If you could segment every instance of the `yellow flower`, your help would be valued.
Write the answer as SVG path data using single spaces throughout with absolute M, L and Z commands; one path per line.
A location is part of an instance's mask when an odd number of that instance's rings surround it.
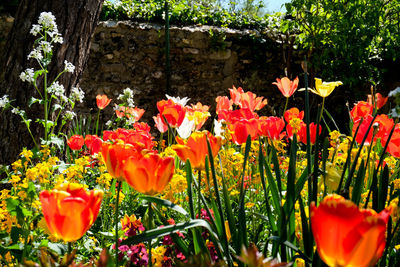
M 14 171 L 15 170 L 22 168 L 22 162 L 20 159 L 12 163 L 12 167 Z
M 166 251 L 166 248 L 163 246 L 159 246 L 155 248 L 152 248 L 152 262 L 153 266 L 157 267 L 158 266 L 162 266 L 163 261 L 164 259 L 164 255 Z
M 318 78 L 315 78 L 315 91 L 314 89 L 310 89 L 310 91 L 324 98 L 330 95 L 336 87 L 343 84 L 341 81 L 329 82 L 322 82 L 322 80 Z
M 30 160 L 33 155 L 33 152 L 31 150 L 27 150 L 25 147 L 22 152 L 19 154 L 26 159 L 27 161 L 31 161 Z

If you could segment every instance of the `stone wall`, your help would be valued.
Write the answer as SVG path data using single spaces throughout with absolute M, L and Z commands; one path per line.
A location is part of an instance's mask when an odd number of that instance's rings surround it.
M 278 109 L 284 100 L 275 85 L 272 85 L 276 77 L 284 76 L 284 68 L 281 44 L 270 39 L 263 39 L 249 31 L 241 31 L 204 26 L 179 27 L 171 26 L 170 34 L 171 88 L 170 95 L 191 98 L 190 104 L 199 101 L 215 110 L 215 98 L 219 95 L 227 95 L 232 86 L 240 87 L 268 98 L 270 105 L 265 111 L 269 115 L 273 109 Z M 127 87 L 134 89 L 136 105 L 146 110 L 143 118 L 147 122 L 156 113 L 155 106 L 157 101 L 165 98 L 166 91 L 165 52 L 165 45 L 164 26 L 155 24 L 144 24 L 122 21 L 118 22 L 108 21 L 99 24 L 92 42 L 89 63 L 80 84 L 87 93 L 90 107 L 95 107 L 95 94 L 104 93 L 115 100 L 120 92 Z
M 199 101 L 203 104 L 211 106 L 212 115 L 215 108 L 215 96 L 229 94 L 228 88 L 241 87 L 246 91 L 251 91 L 268 99 L 270 105 L 262 111 L 266 114 L 271 114 L 273 110 L 279 110 L 285 101 L 273 83 L 277 77 L 284 76 L 284 45 L 270 38 L 260 36 L 257 32 L 233 30 L 207 26 L 176 27 L 172 25 L 170 31 L 171 90 L 167 93 L 173 96 L 189 97 L 194 104 Z M 165 38 L 163 25 L 138 23 L 127 21 L 108 21 L 99 23 L 92 41 L 89 61 L 80 83 L 81 88 L 86 92 L 86 99 L 84 103 L 78 106 L 81 114 L 97 113 L 95 98 L 97 94 L 106 94 L 115 101 L 118 95 L 127 87 L 135 91 L 135 101 L 137 106 L 146 110 L 143 119 L 153 125 L 151 117 L 156 115 L 156 102 L 166 97 Z M 13 18 L 2 17 L 0 24 L 0 50 L 3 47 L 7 33 L 11 29 Z M 294 73 L 301 73 L 299 65 L 295 56 L 292 62 Z M 113 113 L 112 108 L 108 107 L 104 111 L 108 118 Z

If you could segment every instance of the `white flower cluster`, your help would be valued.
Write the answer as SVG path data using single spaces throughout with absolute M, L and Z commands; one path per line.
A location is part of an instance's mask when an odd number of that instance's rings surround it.
M 65 92 L 64 86 L 57 81 L 56 80 L 48 89 L 48 93 L 52 94 L 60 99 L 62 100 L 60 101 L 66 102 L 68 100 L 64 94 Z
M 75 69 L 75 66 L 71 63 L 66 60 L 64 62 L 65 66 L 64 70 L 67 72 L 73 73 Z
M 43 56 L 40 45 L 39 47 L 36 48 L 31 51 L 28 56 L 28 59 L 33 58 L 39 61 L 41 61 L 43 58 Z
M 54 15 L 50 12 L 42 12 L 39 17 L 38 22 L 42 27 L 51 31 L 55 31 L 54 30 L 58 31 L 57 26 L 55 21 L 56 19 Z
M 182 98 L 178 97 L 173 97 L 166 94 L 167 99 L 171 99 L 174 103 L 179 104 L 183 106 L 186 106 L 187 102 L 191 99 L 187 97 Z
M 123 101 L 123 102 L 128 104 L 129 107 L 135 107 L 133 98 L 134 94 L 133 90 L 129 89 L 131 88 L 126 88 L 125 90 L 124 88 L 123 94 L 120 94 L 117 99 Z
M 23 82 L 27 82 L 32 83 L 35 81 L 34 76 L 34 72 L 33 68 L 30 68 L 26 69 L 23 73 L 22 71 L 19 77 Z
M 14 114 L 21 116 L 21 117 L 25 117 L 26 114 L 24 110 L 21 110 L 17 107 L 14 108 L 10 111 Z
M 76 113 L 71 111 L 66 111 L 64 115 L 64 119 L 66 120 L 70 120 L 71 121 L 76 117 Z
M 52 43 L 62 43 L 63 39 L 58 31 L 57 24 L 56 24 L 54 15 L 50 12 L 42 12 L 39 17 L 38 24 L 33 24 L 30 33 L 34 36 L 41 35 L 43 39 L 43 37 L 47 35 L 52 39 L 50 40 L 41 40 L 36 48 L 28 55 L 28 59 L 34 58 L 40 62 L 44 57 L 43 53 L 47 54 L 51 53 L 53 47 Z
M 4 95 L 4 96 L 0 98 L 0 108 L 4 108 L 10 101 L 9 100 L 8 95 Z
M 78 102 L 82 103 L 85 95 L 84 91 L 80 88 L 78 87 L 74 87 L 71 89 L 71 93 L 70 97 L 74 102 Z
M 397 87 L 397 88 L 389 92 L 388 96 L 391 97 L 397 97 L 395 96 L 400 95 L 400 87 Z

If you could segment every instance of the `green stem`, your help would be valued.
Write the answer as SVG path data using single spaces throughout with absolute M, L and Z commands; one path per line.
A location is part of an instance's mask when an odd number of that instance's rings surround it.
M 118 265 L 118 239 L 119 241 L 118 232 L 118 221 L 119 203 L 119 199 L 122 182 L 123 181 L 117 181 L 118 185 L 117 188 L 117 192 L 115 208 L 115 221 L 114 219 L 115 227 L 115 266 L 117 267 Z
M 96 124 L 96 128 L 95 135 L 99 134 L 98 133 L 99 118 L 100 113 L 100 109 L 98 109 L 97 119 Z
M 68 242 L 68 254 L 71 254 L 72 250 L 72 242 Z
M 44 112 L 45 126 L 44 124 L 45 131 L 44 140 L 47 141 L 47 128 L 48 112 L 48 108 L 47 104 L 48 104 L 47 85 L 47 73 L 45 69 L 44 76 L 44 108 Z
M 318 119 L 317 124 L 320 124 L 320 121 L 323 116 L 324 107 L 325 101 L 325 97 L 323 97 L 322 105 L 320 114 L 319 115 Z
M 147 230 L 151 230 L 153 228 L 152 225 L 153 215 L 152 204 L 153 203 L 149 202 L 148 211 L 148 223 Z M 148 266 L 151 267 L 152 267 L 152 243 L 151 245 L 152 240 L 150 239 L 148 242 L 148 251 L 149 249 L 148 258 Z
M 287 108 L 288 104 L 289 97 L 286 97 L 286 101 L 284 109 L 283 114 L 284 115 Z

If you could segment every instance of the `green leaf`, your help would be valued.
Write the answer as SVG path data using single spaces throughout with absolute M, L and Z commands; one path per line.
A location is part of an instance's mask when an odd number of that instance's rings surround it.
M 176 211 L 176 212 L 180 213 L 186 217 L 190 218 L 189 217 L 189 215 L 186 211 L 186 210 L 179 206 L 175 204 L 168 200 L 162 199 L 156 197 L 144 195 L 142 196 L 139 197 L 139 198 L 156 204 L 159 205 L 163 206 Z
M 352 196 L 351 200 L 358 206 L 361 199 L 361 195 L 364 185 L 365 172 L 365 168 L 364 159 L 362 159 L 359 170 L 358 171 L 352 192 Z
M 164 236 L 181 231 L 190 229 L 200 227 L 207 229 L 211 235 L 215 235 L 207 221 L 200 219 L 195 219 L 187 222 L 175 224 L 176 225 L 163 226 L 165 227 L 149 230 L 144 232 L 138 235 L 130 237 L 120 243 L 123 245 L 128 245 L 140 243 Z

